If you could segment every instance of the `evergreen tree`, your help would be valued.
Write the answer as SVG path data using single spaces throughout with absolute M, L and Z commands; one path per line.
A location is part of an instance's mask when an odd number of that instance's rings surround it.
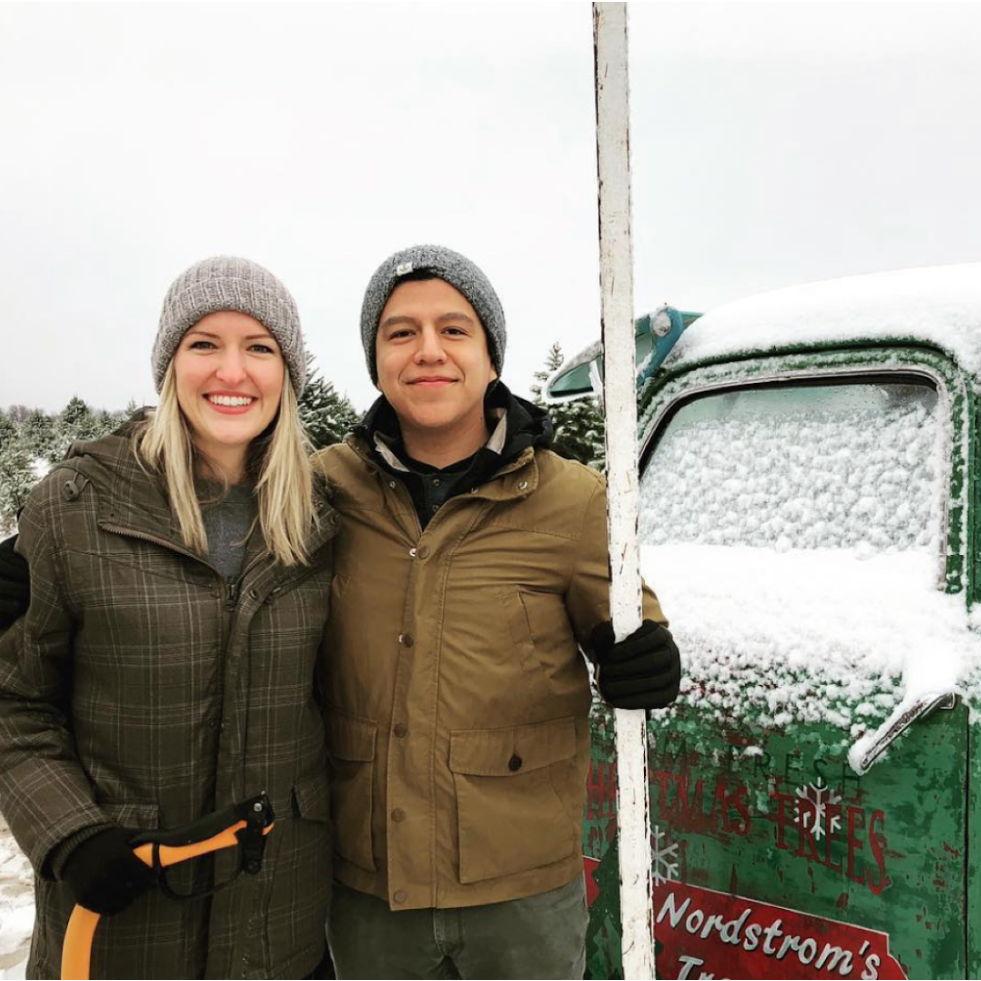
M 0 532 L 7 533 L 14 528 L 17 514 L 25 502 L 37 478 L 33 468 L 31 458 L 19 439 L 11 438 L 4 441 L 0 447 Z
M 52 450 L 55 439 L 55 429 L 54 420 L 39 409 L 34 409 L 21 425 L 20 436 L 25 450 L 35 458 L 39 457 L 47 458 Z
M 95 425 L 98 436 L 108 435 L 115 431 L 127 418 L 125 412 L 121 411 L 111 412 L 107 410 L 100 410 L 95 417 Z
M 359 423 L 360 415 L 346 396 L 338 393 L 331 382 L 323 378 L 314 364 L 312 355 L 307 355 L 308 381 L 299 402 L 300 418 L 309 439 L 316 450 L 339 442 Z
M 93 412 L 81 398 L 73 396 L 60 415 L 55 426 L 55 435 L 48 459 L 52 463 L 61 461 L 65 456 L 71 444 L 79 440 L 90 440 L 102 435 L 98 420 Z
M 6 414 L 12 423 L 18 426 L 25 421 L 27 417 L 31 414 L 32 410 L 22 404 L 13 404 L 9 406 Z
M 0 450 L 9 442 L 18 438 L 18 428 L 4 412 L 0 409 Z
M 564 457 L 576 460 L 600 470 L 605 467 L 605 420 L 596 398 L 587 396 L 564 402 L 546 404 L 544 396 L 545 381 L 562 365 L 564 359 L 560 345 L 557 341 L 550 348 L 544 368 L 533 375 L 538 383 L 531 386 L 535 404 L 547 409 L 552 419 L 555 431 L 552 449 Z

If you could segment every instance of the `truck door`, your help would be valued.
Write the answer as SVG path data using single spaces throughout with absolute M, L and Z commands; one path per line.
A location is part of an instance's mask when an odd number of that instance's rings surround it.
M 684 658 L 685 680 L 678 704 L 651 721 L 651 800 L 659 977 L 669 978 L 965 977 L 965 929 L 967 710 L 953 699 L 932 698 L 953 690 L 977 641 L 967 630 L 964 597 L 945 593 L 950 469 L 950 399 L 935 377 L 911 371 L 731 384 L 680 395 L 664 408 L 643 453 L 640 526 L 645 579 L 657 590 Z M 598 718 L 586 843 L 597 914 L 616 879 L 607 856 L 612 759 L 602 714 Z M 856 740 L 921 695 L 937 710 L 913 723 L 863 776 L 848 765 L 847 754 Z M 590 968 L 600 970 L 610 928 L 594 913 Z

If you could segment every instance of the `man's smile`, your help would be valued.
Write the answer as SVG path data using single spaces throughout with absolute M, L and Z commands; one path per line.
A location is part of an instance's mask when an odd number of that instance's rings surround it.
M 455 383 L 457 379 L 441 376 L 423 376 L 408 381 L 407 384 L 416 386 L 431 387 L 436 387 L 443 386 Z

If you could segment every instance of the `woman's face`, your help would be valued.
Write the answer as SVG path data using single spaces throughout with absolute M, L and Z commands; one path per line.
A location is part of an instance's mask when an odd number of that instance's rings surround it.
M 178 402 L 192 432 L 195 444 L 200 451 L 217 462 L 235 467 L 237 460 L 243 460 L 249 444 L 270 425 L 279 407 L 285 378 L 285 364 L 276 341 L 265 327 L 251 316 L 235 311 L 220 311 L 205 316 L 186 332 L 173 359 Z

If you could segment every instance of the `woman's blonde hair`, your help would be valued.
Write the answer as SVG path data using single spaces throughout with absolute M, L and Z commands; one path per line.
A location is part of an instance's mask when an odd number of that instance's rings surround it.
M 313 477 L 309 446 L 300 421 L 298 402 L 286 370 L 278 413 L 268 429 L 253 441 L 249 449 L 247 468 L 254 482 L 259 526 L 268 552 L 284 565 L 307 564 L 308 556 L 305 543 L 317 520 L 313 497 Z M 208 544 L 195 484 L 195 474 L 198 463 L 209 464 L 208 458 L 195 447 L 189 427 L 178 402 L 173 359 L 166 371 L 158 405 L 134 434 L 136 456 L 163 477 L 172 508 L 176 516 L 184 544 L 198 554 L 207 555 Z

